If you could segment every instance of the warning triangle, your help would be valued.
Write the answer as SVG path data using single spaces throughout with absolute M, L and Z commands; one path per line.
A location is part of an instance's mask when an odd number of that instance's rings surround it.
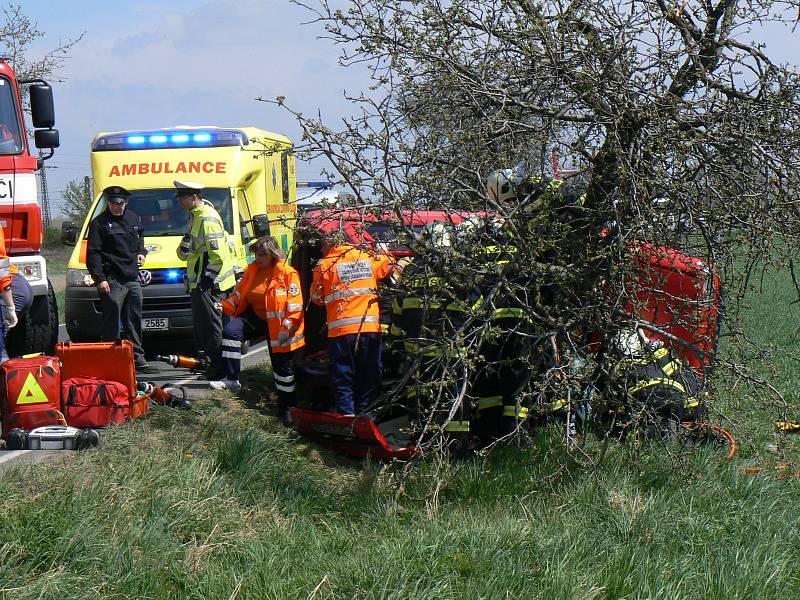
M 18 405 L 29 404 L 46 403 L 50 402 L 48 398 L 37 381 L 32 373 L 28 373 L 26 379 L 18 396 L 16 403 Z

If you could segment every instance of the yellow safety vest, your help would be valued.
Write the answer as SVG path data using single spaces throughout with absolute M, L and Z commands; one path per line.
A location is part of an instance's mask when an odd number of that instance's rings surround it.
M 190 211 L 190 229 L 177 251 L 178 257 L 187 262 L 187 285 L 189 290 L 196 288 L 200 280 L 204 275 L 210 278 L 221 292 L 233 287 L 236 282 L 236 274 L 231 250 L 221 217 L 214 207 L 206 200 L 200 205 Z M 205 271 L 200 273 L 201 268 Z

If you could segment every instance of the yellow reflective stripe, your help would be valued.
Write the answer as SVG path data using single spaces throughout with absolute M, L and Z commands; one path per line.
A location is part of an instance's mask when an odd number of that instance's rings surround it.
M 446 311 L 457 312 L 467 312 L 469 309 L 466 304 L 466 303 L 460 300 L 454 300 L 446 306 Z
M 501 253 L 503 252 L 514 253 L 518 252 L 518 247 L 511 245 L 504 246 L 492 245 L 488 245 L 484 247 L 485 252 L 490 253 Z
M 526 318 L 526 311 L 521 308 L 496 308 L 491 318 L 493 319 L 510 318 L 508 317 L 517 318 Z
M 547 411 L 556 411 L 561 409 L 568 405 L 569 401 L 565 399 L 560 399 L 554 401 L 550 403 L 545 403 L 542 407 Z
M 433 309 L 441 307 L 441 302 L 437 300 L 433 300 L 414 297 L 403 299 L 401 309 L 403 310 L 427 308 Z
M 689 396 L 684 403 L 684 408 L 695 408 L 701 405 L 701 400 L 696 396 Z
M 389 325 L 384 323 L 381 323 L 381 333 L 385 335 L 389 333 Z
M 507 405 L 503 407 L 503 417 L 512 417 L 520 419 L 524 419 L 528 417 L 529 411 L 528 407 L 518 407 L 515 405 Z
M 684 386 L 682 384 L 675 380 L 664 378 L 654 378 L 640 383 L 628 390 L 628 392 L 632 394 L 652 386 L 660 385 L 664 385 L 675 388 L 682 393 L 686 393 Z
M 668 352 L 667 348 L 662 347 L 658 349 L 654 352 L 654 356 L 657 360 L 661 360 L 667 356 L 669 352 Z
M 470 432 L 470 421 L 450 421 L 445 425 L 444 430 L 448 432 Z
M 478 398 L 478 410 L 483 410 L 495 407 L 502 406 L 502 396 L 491 396 L 489 397 Z
M 398 301 L 397 302 L 397 298 L 393 298 L 392 303 L 392 310 L 393 314 L 398 315 L 402 315 L 402 309 Z
M 677 361 L 671 361 L 662 366 L 662 371 L 668 376 L 670 376 L 680 369 L 681 364 Z

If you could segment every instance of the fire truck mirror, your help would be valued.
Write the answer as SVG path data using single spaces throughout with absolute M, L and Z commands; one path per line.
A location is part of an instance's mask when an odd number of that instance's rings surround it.
M 55 129 L 39 129 L 34 131 L 34 143 L 37 148 L 55 148 L 59 147 L 59 132 Z
M 61 234 L 61 240 L 63 245 L 71 246 L 75 246 L 77 242 L 78 226 L 75 222 L 66 221 L 62 223 Z
M 31 110 L 32 120 L 34 128 L 52 128 L 55 124 L 55 116 L 52 90 L 51 86 L 45 83 L 38 83 L 31 86 L 29 90 L 30 96 Z M 57 143 L 55 146 L 49 145 L 36 147 L 57 147 Z

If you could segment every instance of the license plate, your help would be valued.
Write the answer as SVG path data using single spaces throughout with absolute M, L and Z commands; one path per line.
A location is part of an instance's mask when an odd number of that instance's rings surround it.
M 160 330 L 168 330 L 169 326 L 169 318 L 146 318 L 142 320 L 142 329 L 147 331 Z

